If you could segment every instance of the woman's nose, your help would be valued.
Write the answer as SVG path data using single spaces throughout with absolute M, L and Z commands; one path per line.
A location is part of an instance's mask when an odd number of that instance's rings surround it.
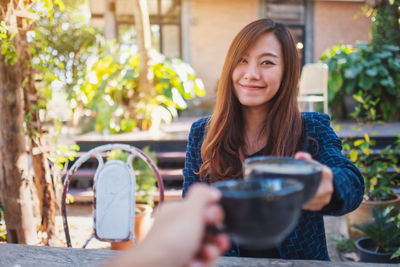
M 244 78 L 247 80 L 252 80 L 259 79 L 259 72 L 258 67 L 252 64 L 248 64 L 246 67 L 245 73 L 244 74 Z

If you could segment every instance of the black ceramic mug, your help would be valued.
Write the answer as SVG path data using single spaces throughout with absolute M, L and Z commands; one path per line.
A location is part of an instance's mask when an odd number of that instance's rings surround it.
M 302 203 L 303 205 L 310 201 L 316 192 L 322 177 L 322 166 L 314 162 L 296 159 L 288 157 L 266 156 L 247 158 L 244 164 L 245 179 L 252 179 L 257 178 L 266 179 L 279 177 L 285 179 L 287 178 L 294 179 L 304 184 Z
M 239 244 L 248 248 L 259 249 L 269 248 L 279 244 L 294 227 L 301 212 L 301 202 L 303 185 L 297 181 L 290 179 L 285 179 L 277 178 L 275 179 L 232 180 L 214 183 L 213 187 L 217 188 L 222 194 L 220 203 L 225 213 L 225 218 L 220 230 L 224 231 L 229 235 L 231 239 Z

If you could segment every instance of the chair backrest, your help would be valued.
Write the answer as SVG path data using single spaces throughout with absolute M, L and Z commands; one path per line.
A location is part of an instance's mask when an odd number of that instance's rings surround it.
M 117 242 L 131 240 L 135 241 L 134 229 L 135 213 L 135 201 L 136 179 L 132 164 L 133 158 L 141 158 L 153 171 L 157 180 L 159 192 L 159 202 L 163 202 L 164 198 L 164 188 L 162 179 L 159 171 L 154 163 L 144 152 L 137 148 L 126 144 L 109 144 L 97 147 L 89 151 L 77 160 L 66 173 L 61 203 L 65 234 L 68 247 L 72 247 L 69 231 L 66 209 L 66 197 L 71 180 L 73 175 L 83 163 L 93 156 L 97 159 L 99 164 L 95 173 L 93 186 L 94 194 L 94 199 L 93 203 L 94 207 L 94 231 L 83 247 L 85 247 L 93 236 L 102 241 Z M 111 160 L 104 163 L 103 158 L 103 153 L 114 149 L 119 149 L 130 153 L 126 162 L 119 160 Z
M 303 96 L 315 94 L 321 94 L 326 97 L 327 97 L 328 73 L 328 66 L 323 63 L 310 63 L 303 66 L 300 79 L 299 92 L 299 96 Z

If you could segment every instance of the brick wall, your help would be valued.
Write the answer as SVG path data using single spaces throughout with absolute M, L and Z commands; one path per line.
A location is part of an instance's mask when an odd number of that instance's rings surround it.
M 207 92 L 206 101 L 213 101 L 218 80 L 228 48 L 235 35 L 247 24 L 257 18 L 258 12 L 258 0 L 249 0 L 245 1 L 239 0 L 192 0 L 191 7 L 192 18 L 191 37 L 191 41 L 192 47 L 191 51 L 192 65 L 197 72 L 198 76 L 203 79 Z
M 345 44 L 355 44 L 356 40 L 370 41 L 370 36 L 372 21 L 363 14 L 361 9 L 364 4 L 363 2 L 352 2 L 330 1 L 315 1 L 314 18 L 314 60 L 318 60 L 319 58 L 325 50 L 341 42 Z

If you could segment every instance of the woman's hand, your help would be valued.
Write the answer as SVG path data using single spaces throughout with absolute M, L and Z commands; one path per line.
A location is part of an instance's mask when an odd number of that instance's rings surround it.
M 309 153 L 303 152 L 297 152 L 294 157 L 300 160 L 312 161 L 322 166 L 322 176 L 321 181 L 317 190 L 314 196 L 307 204 L 302 207 L 306 210 L 316 211 L 320 210 L 330 202 L 333 192 L 334 188 L 333 187 L 333 174 L 331 170 L 328 166 L 320 164 L 319 162 L 314 161 Z

